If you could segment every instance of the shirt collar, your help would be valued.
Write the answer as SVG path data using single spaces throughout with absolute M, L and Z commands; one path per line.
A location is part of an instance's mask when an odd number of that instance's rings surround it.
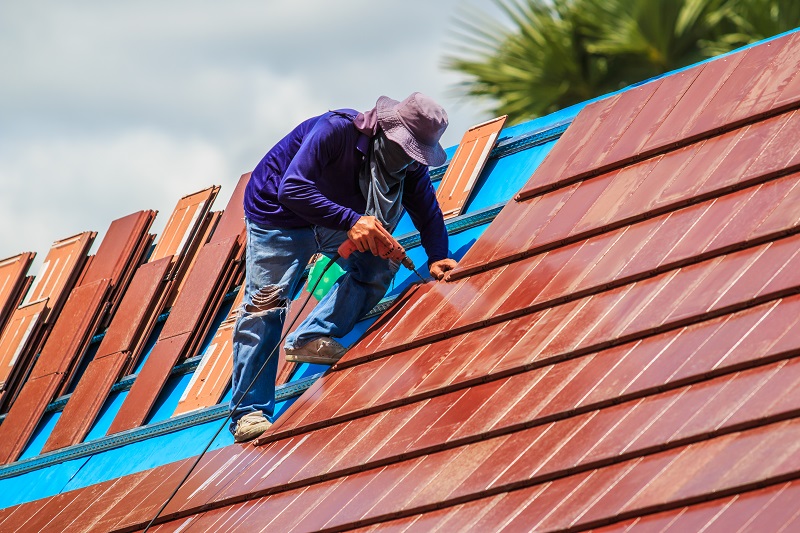
M 356 143 L 356 147 L 362 154 L 366 155 L 368 151 L 370 137 L 363 133 L 359 133 L 359 137 L 357 139 Z

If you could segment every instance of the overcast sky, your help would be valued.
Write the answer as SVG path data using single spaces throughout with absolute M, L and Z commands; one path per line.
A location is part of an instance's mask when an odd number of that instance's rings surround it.
M 97 230 L 99 243 L 112 220 L 146 208 L 160 211 L 153 229 L 159 233 L 180 197 L 215 184 L 223 186 L 214 208 L 223 209 L 240 174 L 251 170 L 270 146 L 303 119 L 336 107 L 371 108 L 381 93 L 399 100 L 416 90 L 436 98 L 448 111 L 452 123 L 442 142 L 447 146 L 457 143 L 467 128 L 490 117 L 479 105 L 456 99 L 451 88 L 461 78 L 440 68 L 443 57 L 453 46 L 453 15 L 468 5 L 498 16 L 490 0 L 450 0 L 358 1 L 354 0 L 170 1 L 125 2 L 55 1 L 0 2 L 0 259 L 25 251 L 37 251 L 37 268 L 53 241 L 87 230 Z

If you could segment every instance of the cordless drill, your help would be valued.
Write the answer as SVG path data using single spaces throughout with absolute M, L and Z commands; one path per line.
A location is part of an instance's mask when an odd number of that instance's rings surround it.
M 377 241 L 378 249 L 378 255 L 383 258 L 393 260 L 400 263 L 418 276 L 423 283 L 425 282 L 424 278 L 418 273 L 412 260 L 409 258 L 404 249 L 392 236 L 390 238 L 392 242 L 391 246 L 387 246 L 383 241 Z M 353 241 L 347 239 L 342 243 L 338 249 L 338 254 L 344 259 L 348 259 L 353 252 L 359 250 Z

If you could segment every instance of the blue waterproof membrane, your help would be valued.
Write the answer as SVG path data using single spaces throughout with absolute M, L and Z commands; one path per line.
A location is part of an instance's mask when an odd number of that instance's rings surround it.
M 0 508 L 54 495 L 65 491 L 72 490 L 152 468 L 199 454 L 222 424 L 222 420 L 213 420 L 175 432 L 161 435 L 86 457 L 70 460 L 12 477 L 0 480 Z M 212 450 L 233 444 L 233 437 L 224 429 L 209 448 Z
M 38 425 L 31 439 L 21 455 L 20 459 L 38 456 L 51 433 L 58 419 L 60 418 L 61 412 L 54 413 L 45 413 Z
M 112 392 L 106 400 L 94 424 L 84 440 L 84 442 L 89 442 L 105 436 L 115 417 L 128 394 L 128 391 L 120 391 L 118 392 Z
M 6 507 L 54 495 L 63 491 L 73 478 L 88 461 L 93 458 L 84 457 L 44 468 L 11 478 L 0 480 L 0 508 Z M 109 479 L 119 476 L 115 472 Z
M 142 355 L 135 368 L 133 373 L 138 374 L 142 369 L 146 361 L 153 349 L 160 333 L 164 326 L 165 321 L 161 320 L 155 326 L 142 351 Z
M 100 340 L 91 342 L 79 363 L 78 367 L 66 391 L 66 394 L 71 394 L 74 390 L 88 367 L 90 362 L 92 361 L 100 345 Z

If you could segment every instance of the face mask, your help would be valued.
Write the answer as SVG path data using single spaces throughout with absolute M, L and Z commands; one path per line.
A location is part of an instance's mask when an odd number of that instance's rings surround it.
M 381 163 L 388 173 L 395 175 L 404 175 L 406 171 L 414 170 L 418 167 L 418 163 L 410 156 L 406 153 L 400 145 L 386 138 L 384 132 L 377 134 L 384 137 L 379 144 L 380 148 L 376 154 L 380 159 Z

